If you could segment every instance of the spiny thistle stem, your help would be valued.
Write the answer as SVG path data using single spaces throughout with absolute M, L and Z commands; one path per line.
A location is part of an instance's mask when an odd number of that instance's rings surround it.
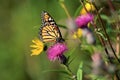
M 116 18 L 116 20 L 115 25 L 113 25 L 116 29 L 117 30 L 119 31 L 120 30 L 119 25 L 119 21 L 118 14 L 114 11 L 116 10 L 114 6 L 115 5 L 113 5 L 111 0 L 107 0 L 107 2 L 109 6 L 114 17 Z M 120 48 L 120 42 L 119 44 L 120 40 L 120 35 L 119 37 L 120 33 L 118 32 L 116 36 L 116 52 L 117 56 L 119 56 Z M 118 74 L 118 71 L 116 69 L 115 74 L 115 79 L 118 78 L 116 79 L 120 80 L 120 78 Z M 114 13 L 115 14 L 113 14 L 113 13 Z
M 120 30 L 119 26 L 120 24 L 119 23 L 119 19 L 118 14 L 114 11 L 116 10 L 114 6 L 113 5 L 111 0 L 107 0 L 107 2 L 110 8 L 112 13 L 115 13 L 113 15 L 115 16 L 116 20 L 116 25 L 115 23 L 116 30 L 120 31 L 118 30 Z M 120 50 L 120 42 L 119 44 L 120 40 L 120 35 L 119 37 L 120 33 L 117 33 L 116 42 L 116 52 L 117 56 L 119 56 Z
M 107 33 L 103 22 L 97 8 L 95 4 L 93 3 L 95 7 L 97 15 L 98 15 L 98 18 L 101 23 L 102 27 L 108 41 L 109 45 L 110 46 L 112 51 L 114 55 L 120 64 L 120 61 L 115 52 L 110 41 L 110 39 Z
M 97 35 L 101 43 L 104 48 L 106 54 L 111 64 L 112 63 L 113 63 L 111 59 L 110 60 L 110 56 L 107 48 L 104 40 L 101 36 Z M 98 29 L 98 28 L 94 23 L 93 26 L 96 28 L 94 29 Z
M 102 37 L 98 35 L 97 35 L 100 41 L 103 46 L 107 56 L 111 64 L 112 63 L 112 59 L 111 61 L 110 56 L 106 46 L 104 41 Z M 83 1 L 80 0 L 80 1 L 82 5 L 86 11 L 88 14 L 88 12 L 83 2 Z M 92 22 L 92 24 L 95 28 L 95 32 L 98 28 L 96 25 L 96 23 L 95 25 L 93 20 Z

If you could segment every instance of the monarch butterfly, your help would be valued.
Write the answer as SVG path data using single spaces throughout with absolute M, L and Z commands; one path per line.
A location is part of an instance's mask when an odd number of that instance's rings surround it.
M 42 26 L 40 28 L 40 39 L 44 42 L 63 42 L 64 40 L 62 37 L 61 33 L 56 23 L 53 18 L 49 15 L 50 14 L 45 11 L 42 11 L 41 15 L 42 19 Z

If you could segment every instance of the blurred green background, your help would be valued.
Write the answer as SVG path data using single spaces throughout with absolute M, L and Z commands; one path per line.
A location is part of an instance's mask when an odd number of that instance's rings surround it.
M 40 14 L 42 10 L 46 10 L 47 11 L 53 16 L 56 21 L 57 22 L 62 19 L 68 18 L 67 17 L 64 11 L 57 0 L 0 0 L 0 43 L 0 80 L 57 80 L 61 80 L 60 73 L 58 75 L 57 72 L 51 72 L 45 73 L 43 72 L 44 70 L 55 69 L 53 68 L 58 69 L 59 67 L 60 66 L 55 63 L 53 63 L 48 60 L 46 54 L 44 53 L 38 56 L 35 56 L 31 57 L 30 54 L 31 54 L 29 46 L 32 44 L 31 40 L 35 37 L 39 36 L 38 35 L 39 28 L 41 24 L 41 19 Z M 65 0 L 65 3 L 71 15 L 73 15 L 75 11 L 79 5 L 79 0 Z M 77 67 L 73 67 L 73 69 L 74 69 L 79 66 L 75 66 Z M 66 80 L 67 79 L 61 79 L 64 80 Z
M 64 68 L 60 66 L 61 65 L 57 62 L 50 62 L 47 57 L 45 52 L 37 56 L 30 56 L 31 52 L 30 53 L 31 48 L 29 47 L 32 43 L 32 39 L 33 39 L 38 36 L 39 29 L 41 25 L 41 11 L 44 10 L 50 13 L 51 15 L 55 20 L 58 24 L 66 25 L 67 16 L 65 13 L 58 0 L 0 0 L 0 80 L 69 80 L 66 75 L 64 75 L 58 72 L 51 72 L 47 70 L 64 70 Z M 71 58 L 74 58 L 73 62 L 69 65 L 71 70 L 76 74 L 79 66 L 79 64 L 82 60 L 84 62 L 84 66 L 83 68 L 84 74 L 91 74 L 90 71 L 92 70 L 91 67 L 91 55 L 93 51 L 90 52 L 91 48 L 91 46 L 87 44 L 88 48 L 82 49 L 80 49 L 80 45 L 74 40 L 69 40 L 71 39 L 65 41 L 67 42 L 69 48 L 65 55 L 72 53 L 74 53 Z M 77 9 L 80 5 L 80 1 L 78 0 L 65 0 L 65 4 L 71 16 L 75 16 L 74 15 Z M 110 15 L 110 11 L 106 2 L 107 0 L 101 0 L 101 1 L 97 0 L 95 0 L 97 4 L 98 7 L 102 7 L 106 9 L 102 12 L 105 14 Z M 115 4 L 115 8 L 120 9 L 118 5 L 120 4 L 120 3 L 117 2 L 113 4 Z M 61 31 L 63 35 L 63 32 L 66 30 L 62 29 Z M 105 2 L 102 5 L 102 1 Z M 63 37 L 65 36 L 64 34 Z

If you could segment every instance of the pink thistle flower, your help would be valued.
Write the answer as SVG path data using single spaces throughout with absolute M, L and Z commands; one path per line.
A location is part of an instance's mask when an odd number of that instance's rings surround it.
M 47 53 L 48 57 L 50 61 L 53 61 L 57 59 L 61 59 L 61 57 L 66 50 L 67 52 L 67 46 L 63 43 L 57 43 L 52 46 L 48 48 Z
M 79 28 L 83 28 L 87 27 L 87 24 L 93 20 L 94 16 L 92 14 L 88 13 L 89 14 L 85 14 L 77 17 L 75 21 L 75 22 L 78 27 Z

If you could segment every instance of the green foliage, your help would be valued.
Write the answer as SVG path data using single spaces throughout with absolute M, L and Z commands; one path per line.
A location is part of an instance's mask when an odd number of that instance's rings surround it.
M 101 14 L 101 17 L 102 19 L 107 21 L 108 23 L 112 23 L 116 21 L 110 17 L 103 14 L 102 16 Z
M 101 62 L 107 63 L 107 69 L 103 69 L 107 72 L 102 72 L 105 76 L 106 77 L 98 75 L 97 75 L 92 74 L 93 67 L 93 62 L 92 57 L 97 51 L 101 53 L 103 57 L 108 59 L 104 50 L 104 46 L 102 46 L 100 41 L 97 37 L 97 36 L 101 36 L 103 38 L 107 45 L 108 51 L 111 55 L 112 51 L 107 41 L 108 40 L 104 33 L 103 29 L 101 29 L 101 23 L 100 23 L 98 18 L 99 18 L 97 14 L 93 12 L 94 15 L 96 20 L 94 20 L 96 24 L 101 30 L 101 31 L 95 31 L 97 32 L 92 31 L 95 35 L 97 42 L 95 45 L 88 44 L 85 38 L 74 39 L 73 41 L 72 34 L 68 33 L 65 37 L 65 39 L 67 38 L 66 42 L 67 42 L 69 46 L 67 47 L 69 48 L 65 55 L 68 60 L 66 64 L 64 64 L 64 67 L 59 64 L 59 61 L 54 62 L 50 62 L 47 57 L 46 52 L 42 52 L 39 56 L 34 56 L 32 57 L 30 56 L 31 52 L 30 53 L 31 48 L 29 48 L 30 44 L 32 43 L 31 40 L 35 38 L 33 37 L 38 37 L 39 33 L 39 29 L 41 25 L 41 19 L 40 14 L 42 10 L 45 10 L 50 13 L 55 20 L 59 27 L 63 30 L 62 33 L 64 37 L 64 33 L 68 30 L 69 33 L 69 26 L 64 22 L 68 19 L 66 14 L 62 7 L 60 6 L 59 1 L 64 2 L 68 11 L 72 18 L 76 17 L 81 14 L 80 13 L 80 12 L 83 7 L 80 3 L 79 0 L 30 0 L 0 0 L 0 38 L 1 36 L 0 43 L 0 80 L 57 80 L 75 80 L 77 75 L 77 80 L 108 80 L 112 79 L 116 69 L 120 75 L 120 67 L 118 62 L 114 56 L 113 59 L 112 59 L 114 63 L 112 65 L 116 66 L 114 71 L 114 67 L 112 67 L 112 71 L 114 72 L 110 73 L 111 67 L 111 63 L 110 65 L 108 61 L 109 60 L 104 60 Z M 109 9 L 104 9 L 104 8 L 108 8 L 108 4 L 105 3 L 107 2 L 102 2 L 98 0 L 99 3 L 96 2 L 98 9 L 103 8 L 100 13 L 106 30 L 111 39 L 112 45 L 115 49 L 118 41 L 116 41 L 116 37 L 120 31 L 120 30 L 113 26 L 111 25 L 119 25 L 120 11 L 120 10 L 116 9 L 117 16 L 113 13 L 110 14 L 111 10 Z M 114 0 L 111 0 L 113 3 L 115 7 L 120 7 L 115 5 L 120 3 L 115 3 Z M 90 28 L 94 30 L 93 24 Z M 58 23 L 61 22 L 62 24 Z M 115 1 L 118 2 L 120 1 Z M 103 4 L 101 5 L 98 4 Z M 102 64 L 105 67 L 104 65 Z
M 59 25 L 58 23 L 58 26 L 62 28 L 67 29 L 67 27 L 63 25 Z
M 81 4 L 77 9 L 74 15 L 74 17 L 77 17 L 80 13 L 81 9 L 83 8 Z
M 77 73 L 77 80 L 82 80 L 83 72 L 83 68 L 82 70 L 83 66 L 83 62 L 81 60 L 81 64 L 80 62 L 79 67 Z
M 94 80 L 108 80 L 103 76 L 91 75 L 91 79 Z

